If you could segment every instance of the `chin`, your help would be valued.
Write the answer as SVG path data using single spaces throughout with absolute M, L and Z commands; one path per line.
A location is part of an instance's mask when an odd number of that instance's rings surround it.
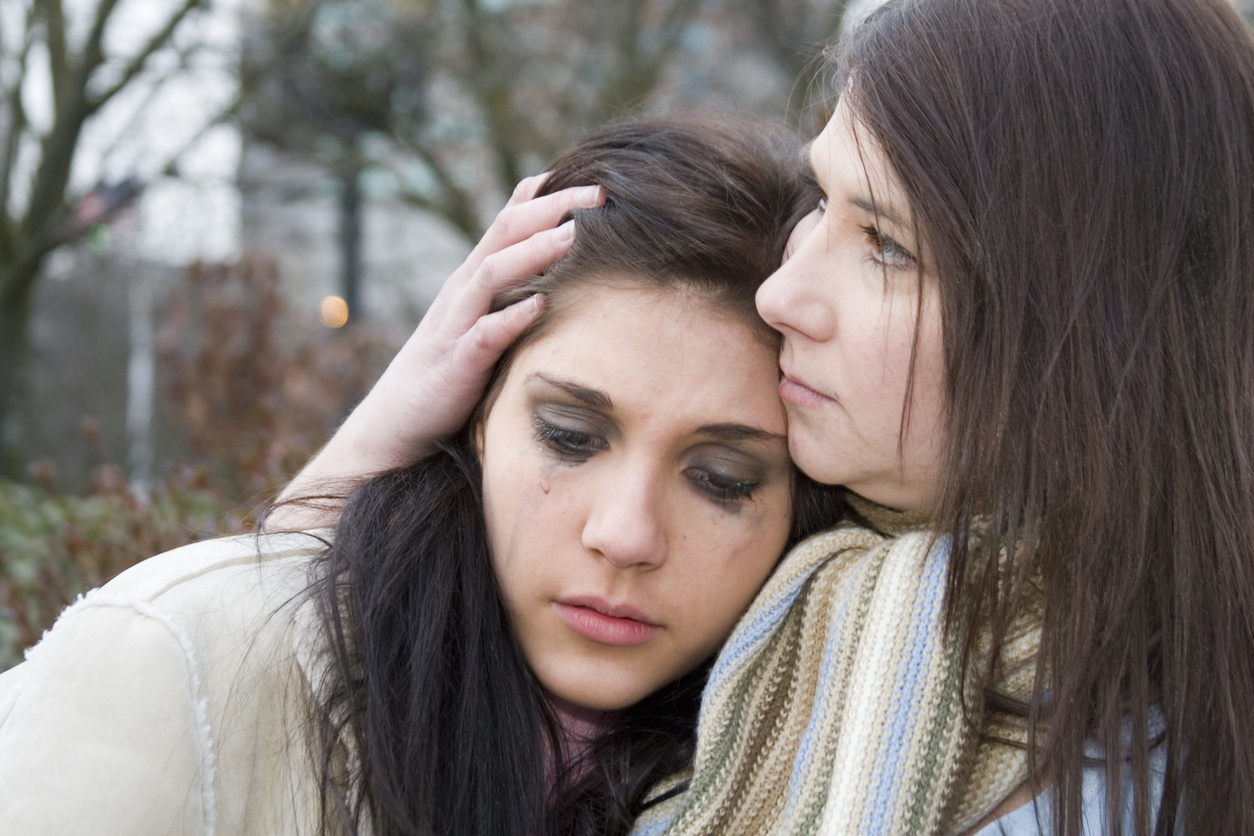
M 829 485 L 844 484 L 848 474 L 841 473 L 838 468 L 832 466 L 840 460 L 823 445 L 815 443 L 805 427 L 799 423 L 794 424 L 790 421 L 788 440 L 790 457 L 798 469 L 817 482 Z
M 609 712 L 622 710 L 643 699 L 656 688 L 642 687 L 640 682 L 616 683 L 603 675 L 590 672 L 585 672 L 566 681 L 540 682 L 548 692 L 573 707 L 598 712 Z

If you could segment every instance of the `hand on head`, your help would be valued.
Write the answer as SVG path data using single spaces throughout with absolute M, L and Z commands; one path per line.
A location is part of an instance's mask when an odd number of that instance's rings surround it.
M 279 501 L 300 495 L 337 480 L 354 481 L 413 460 L 430 451 L 435 442 L 456 432 L 469 418 L 501 353 L 530 325 L 545 304 L 543 298 L 535 295 L 493 313 L 490 304 L 508 286 L 539 272 L 564 255 L 575 238 L 574 222 L 558 223 L 576 209 L 600 205 L 606 197 L 600 186 L 582 186 L 535 198 L 546 174 L 524 179 L 465 262 L 448 279 L 418 327 L 373 388 L 329 442 L 286 488 Z M 279 504 L 265 521 L 272 530 L 334 525 L 339 510 Z

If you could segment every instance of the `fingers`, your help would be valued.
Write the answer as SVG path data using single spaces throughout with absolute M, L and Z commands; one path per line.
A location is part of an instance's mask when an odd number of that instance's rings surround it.
M 451 316 L 454 328 L 471 328 L 475 321 L 484 316 L 499 293 L 513 283 L 541 272 L 566 253 L 575 238 L 575 226 L 572 220 L 557 228 L 543 231 L 522 242 L 506 248 L 487 257 L 457 298 Z
M 528 298 L 492 314 L 480 318 L 466 336 L 467 365 L 481 373 L 489 371 L 510 344 L 532 324 L 543 308 L 544 298 L 542 294 L 535 294 Z
M 490 254 L 528 239 L 540 232 L 555 227 L 567 213 L 580 208 L 588 208 L 602 204 L 606 197 L 601 186 L 583 186 L 564 190 L 507 206 L 498 216 L 471 255 L 485 258 Z
M 506 206 L 512 206 L 533 199 L 540 186 L 548 179 L 549 171 L 541 174 L 525 178 L 517 184 L 511 197 Z
M 441 324 L 427 326 L 449 333 L 462 334 L 487 312 L 495 295 L 512 282 L 538 273 L 566 253 L 574 237 L 574 225 L 569 222 L 555 230 L 561 218 L 575 209 L 601 205 L 607 197 L 601 186 L 575 187 L 539 197 L 533 196 L 547 177 L 546 174 L 526 179 L 518 185 L 510 202 L 502 211 L 465 261 L 447 280 L 428 311 L 424 322 Z

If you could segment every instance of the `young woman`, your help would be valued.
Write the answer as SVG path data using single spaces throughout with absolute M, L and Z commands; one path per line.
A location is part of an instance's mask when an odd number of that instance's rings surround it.
M 0 832 L 29 834 L 304 833 L 625 833 L 691 762 L 699 692 L 708 662 L 787 547 L 836 513 L 838 498 L 798 476 L 788 460 L 784 411 L 775 389 L 778 340 L 755 313 L 754 292 L 780 258 L 787 234 L 813 192 L 793 145 L 735 123 L 655 120 L 606 129 L 559 159 L 545 185 L 551 204 L 583 199 L 564 259 L 514 295 L 545 294 L 544 311 L 510 347 L 475 414 L 456 436 L 412 465 L 384 472 L 353 491 L 330 543 L 297 534 L 202 543 L 144 562 L 75 604 L 23 664 L 0 677 Z
M 798 548 L 777 570 L 715 664 L 704 700 L 694 777 L 669 832 L 963 833 L 989 823 L 989 833 L 1246 833 L 1254 831 L 1254 272 L 1254 49 L 1247 26 L 1223 0 L 896 0 L 871 17 L 842 48 L 842 104 L 809 153 L 825 197 L 795 252 L 757 296 L 763 317 L 783 334 L 780 391 L 788 408 L 790 449 L 803 471 L 856 492 L 868 528 L 838 529 Z M 379 434 L 388 416 L 425 396 L 417 386 L 381 391 L 314 467 L 351 473 L 344 451 L 357 447 L 382 460 L 422 446 L 420 433 Z M 483 360 L 458 365 L 462 329 L 448 325 L 442 375 L 474 386 Z M 920 524 L 937 540 L 930 554 L 917 537 Z

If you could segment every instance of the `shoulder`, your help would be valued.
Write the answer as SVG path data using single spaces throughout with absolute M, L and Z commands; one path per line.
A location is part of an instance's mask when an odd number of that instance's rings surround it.
M 304 685 L 295 661 L 294 614 L 303 598 L 310 561 L 325 548 L 321 540 L 305 535 L 237 537 L 198 543 L 148 559 L 70 605 L 22 664 L 0 676 L 0 830 L 21 823 L 21 833 L 81 832 L 80 824 L 98 833 L 212 832 L 213 826 L 264 813 L 238 787 L 262 787 L 288 774 L 275 758 L 283 752 L 284 718 Z
M 218 633 L 251 627 L 255 631 L 270 614 L 282 609 L 306 588 L 309 563 L 326 545 L 313 534 L 285 534 L 281 535 L 249 535 L 205 541 L 184 546 L 143 561 L 97 589 L 83 595 L 62 613 L 56 624 L 27 655 L 28 660 L 37 660 L 70 623 L 95 620 L 111 609 L 126 611 L 131 617 L 158 622 L 190 649 Z
M 192 544 L 143 561 L 96 590 L 87 593 L 65 610 L 39 643 L 27 653 L 26 666 L 47 675 L 53 670 L 67 676 L 87 660 L 118 672 L 113 683 L 106 677 L 99 687 L 126 687 L 121 671 L 134 668 L 173 673 L 171 657 L 178 657 L 181 679 L 197 704 L 222 705 L 227 694 L 238 695 L 240 682 L 254 690 L 268 678 L 288 677 L 297 644 L 294 615 L 304 598 L 311 561 L 325 548 L 325 540 L 310 533 L 225 538 Z

